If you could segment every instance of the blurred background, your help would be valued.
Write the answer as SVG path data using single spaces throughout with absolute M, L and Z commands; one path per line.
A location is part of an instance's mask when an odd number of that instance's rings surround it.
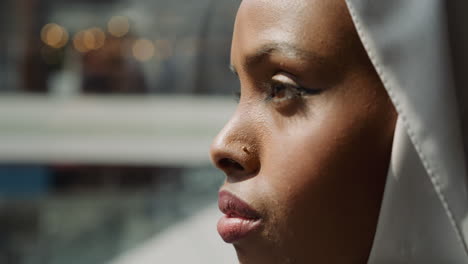
M 210 142 L 232 113 L 236 103 L 233 95 L 239 85 L 228 69 L 230 44 L 235 12 L 240 0 L 204 0 L 194 1 L 172 0 L 1 0 L 0 8 L 0 263 L 19 264 L 65 263 L 69 264 L 118 263 L 179 263 L 162 259 L 164 254 L 177 254 L 177 243 L 222 244 L 221 240 L 210 240 L 215 232 L 217 190 L 225 177 L 210 166 L 208 151 Z M 189 263 L 208 263 L 200 258 Z M 205 227 L 214 232 L 205 235 Z M 174 243 L 174 252 L 166 248 Z M 150 257 L 159 253 L 159 259 Z

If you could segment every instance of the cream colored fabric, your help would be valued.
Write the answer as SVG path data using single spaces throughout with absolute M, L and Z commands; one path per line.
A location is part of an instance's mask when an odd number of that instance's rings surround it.
M 387 1 L 347 0 L 348 7 L 360 37 L 372 62 L 385 86 L 399 114 L 387 183 L 376 235 L 369 263 L 468 263 L 467 243 L 468 208 L 467 186 L 462 134 L 460 127 L 460 116 L 453 79 L 453 72 L 447 23 L 447 11 L 444 0 L 397 0 Z

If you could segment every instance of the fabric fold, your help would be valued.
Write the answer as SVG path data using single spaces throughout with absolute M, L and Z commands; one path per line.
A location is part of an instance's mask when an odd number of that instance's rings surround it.
M 376 1 L 356 0 L 347 0 L 349 10 L 361 40 L 399 115 L 390 169 L 373 249 L 369 263 L 468 263 L 466 224 L 468 215 L 468 203 L 465 164 L 459 110 L 455 87 L 462 85 L 466 87 L 465 83 L 454 82 L 454 70 L 450 54 L 456 54 L 456 50 L 450 50 L 450 35 L 458 31 L 448 31 L 447 17 L 451 15 L 442 1 L 434 0 L 421 1 L 414 0 Z

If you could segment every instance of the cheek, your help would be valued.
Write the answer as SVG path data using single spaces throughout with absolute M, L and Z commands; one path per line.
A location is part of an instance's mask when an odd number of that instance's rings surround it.
M 335 152 L 337 141 L 335 135 L 329 133 L 328 127 L 312 123 L 300 122 L 305 124 L 301 127 L 298 125 L 287 129 L 287 132 L 283 131 L 278 131 L 272 134 L 271 143 L 268 143 L 268 149 L 265 153 L 265 160 L 262 170 L 263 181 L 272 189 L 270 193 L 275 193 L 278 203 L 284 204 L 287 208 L 294 208 L 297 203 L 310 193 L 316 193 L 318 188 L 327 175 L 328 169 L 335 164 L 336 157 Z
M 278 214 L 299 215 L 305 219 L 313 217 L 322 210 L 324 205 L 342 209 L 348 205 L 344 200 L 353 197 L 359 196 L 359 192 L 368 192 L 368 186 L 372 187 L 377 179 L 376 174 L 385 175 L 387 157 L 375 153 L 386 153 L 386 149 L 381 149 L 381 141 L 385 141 L 382 131 L 376 131 L 374 123 L 365 110 L 347 107 L 334 106 L 320 113 L 297 119 L 283 122 L 281 126 L 271 131 L 271 135 L 267 140 L 261 175 L 264 186 L 268 186 L 270 193 L 275 194 L 270 198 L 280 205 Z

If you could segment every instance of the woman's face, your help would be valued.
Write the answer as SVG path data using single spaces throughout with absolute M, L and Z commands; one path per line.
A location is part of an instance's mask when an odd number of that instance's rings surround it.
M 211 151 L 212 161 L 228 176 L 221 189 L 220 206 L 226 215 L 218 225 L 218 230 L 223 238 L 235 246 L 240 263 L 365 263 L 371 247 L 381 202 L 390 154 L 396 116 L 395 111 L 357 35 L 343 0 L 243 0 L 236 19 L 231 54 L 232 69 L 239 75 L 241 96 L 236 112 L 214 141 Z

